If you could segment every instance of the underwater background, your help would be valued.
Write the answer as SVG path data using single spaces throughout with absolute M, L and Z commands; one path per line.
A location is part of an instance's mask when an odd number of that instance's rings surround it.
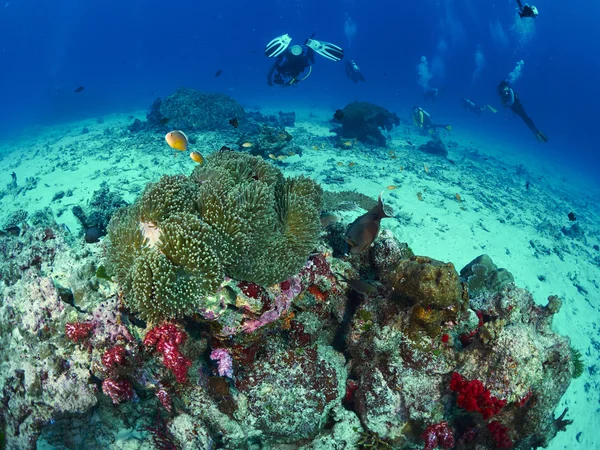
M 539 18 L 519 18 L 515 0 L 426 0 L 411 2 L 384 0 L 299 0 L 210 2 L 142 0 L 90 2 L 69 0 L 2 0 L 0 16 L 0 449 L 344 449 L 600 448 L 598 301 L 600 297 L 600 154 L 597 137 L 600 102 L 600 2 L 538 0 Z M 311 75 L 291 88 L 267 85 L 266 43 L 286 33 L 299 45 L 309 37 L 342 46 L 345 58 L 337 63 L 316 54 Z M 230 193 L 249 189 L 254 180 L 268 184 L 273 229 L 239 225 Z M 522 120 L 502 105 L 495 87 L 507 78 L 548 142 L 539 144 Z M 239 248 L 224 250 L 226 238 L 210 234 L 202 223 L 219 203 L 240 230 Z M 164 263 L 203 281 L 152 297 L 162 281 L 138 274 L 161 271 Z M 362 114 L 382 120 L 365 139 L 343 130 L 357 102 L 369 102 Z M 423 107 L 437 123 L 450 125 L 430 134 L 414 126 L 413 106 Z M 193 254 L 185 256 L 159 246 L 163 224 Z M 378 225 L 360 252 L 352 236 L 361 222 Z M 354 59 L 366 80 L 352 83 L 344 68 Z M 202 305 L 176 301 L 196 289 L 203 292 Z M 480 116 L 462 106 L 464 97 L 488 107 Z M 398 302 L 406 278 L 422 282 Z M 174 145 L 165 134 L 180 129 L 188 135 Z M 155 205 L 177 199 L 157 217 Z M 204 200 L 192 207 L 185 202 L 196 195 Z M 143 236 L 137 244 L 128 242 L 131 233 Z M 425 94 L 435 87 L 439 92 L 433 100 Z
M 494 141 L 510 144 L 526 139 L 528 131 L 507 115 L 473 123 L 469 114 L 456 107 L 464 95 L 482 104 L 496 101 L 495 86 L 523 59 L 523 73 L 515 86 L 540 129 L 553 130 L 549 144 L 541 148 L 531 144 L 527 151 L 566 162 L 589 172 L 598 166 L 596 126 L 600 95 L 600 63 L 597 57 L 600 45 L 595 26 L 600 7 L 595 1 L 580 1 L 573 5 L 551 0 L 540 5 L 542 20 L 525 23 L 517 17 L 515 1 L 480 2 L 451 0 L 412 2 L 400 5 L 393 1 L 301 1 L 229 2 L 225 5 L 209 2 L 115 1 L 88 3 L 67 1 L 6 1 L 0 17 L 0 39 L 3 62 L 1 120 L 3 134 L 16 132 L 26 126 L 53 123 L 95 114 L 144 108 L 156 96 L 163 96 L 181 86 L 234 94 L 239 101 L 275 105 L 303 102 L 316 106 L 334 106 L 354 98 L 366 98 L 403 113 L 421 100 L 421 92 L 415 82 L 415 68 L 423 55 L 429 60 L 433 87 L 448 87 L 434 108 L 436 115 L 449 114 Z M 357 60 L 369 82 L 355 86 L 342 77 L 342 67 L 319 61 L 309 83 L 298 91 L 273 91 L 263 82 L 269 64 L 261 53 L 266 42 L 286 32 L 299 42 L 316 32 L 314 37 L 343 46 L 347 57 Z M 86 95 L 71 96 L 74 87 L 86 85 Z M 213 77 L 218 69 L 224 70 L 222 77 Z M 348 18 L 351 22 L 347 34 L 344 28 Z

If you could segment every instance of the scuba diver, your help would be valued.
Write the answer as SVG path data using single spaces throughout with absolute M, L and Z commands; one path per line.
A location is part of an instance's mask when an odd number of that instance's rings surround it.
M 517 0 L 517 2 L 519 9 L 519 16 L 522 18 L 537 18 L 539 13 L 536 7 L 528 4 L 523 5 L 521 1 L 522 0 Z
M 510 108 L 513 113 L 520 117 L 533 132 L 538 142 L 547 142 L 548 138 L 540 131 L 537 128 L 526 112 L 522 104 L 518 95 L 512 89 L 508 81 L 505 80 L 500 82 L 497 88 L 498 93 L 504 106 Z
M 349 79 L 355 83 L 359 81 L 365 82 L 365 79 L 361 72 L 359 67 L 354 60 L 349 60 L 351 61 L 346 62 L 345 69 L 346 74 Z
M 265 56 L 276 58 L 273 65 L 270 69 L 267 75 L 267 82 L 270 87 L 273 83 L 284 86 L 289 86 L 294 85 L 306 79 L 311 74 L 314 61 L 314 56 L 315 52 L 328 59 L 334 61 L 338 61 L 342 59 L 344 54 L 343 49 L 336 45 L 325 42 L 321 42 L 311 38 L 307 39 L 304 45 L 294 45 L 289 48 L 292 39 L 287 33 L 274 39 L 268 43 L 265 49 Z M 301 75 L 306 72 L 304 76 Z
M 414 106 L 412 112 L 413 121 L 417 127 L 429 132 L 430 134 L 434 134 L 437 128 L 444 128 L 450 132 L 453 128 L 449 125 L 435 124 L 432 120 L 430 114 L 418 106 Z
M 497 113 L 497 110 L 489 105 L 478 106 L 473 102 L 465 97 L 465 98 L 462 99 L 462 103 L 465 110 L 471 111 L 479 115 L 482 115 L 486 108 L 490 109 L 493 113 Z

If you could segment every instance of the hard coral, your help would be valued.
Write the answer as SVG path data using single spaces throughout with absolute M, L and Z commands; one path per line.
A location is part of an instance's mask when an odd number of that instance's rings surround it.
M 506 404 L 506 400 L 501 400 L 491 395 L 490 391 L 486 389 L 482 382 L 478 380 L 467 380 L 456 372 L 453 372 L 449 387 L 452 391 L 457 392 L 457 405 L 471 412 L 478 412 L 482 414 L 484 420 L 487 420 L 499 412 Z
M 421 436 L 425 443 L 424 450 L 432 450 L 436 448 L 447 449 L 453 448 L 455 444 L 454 437 L 452 430 L 449 426 L 448 422 L 444 421 L 439 423 L 427 426 L 427 427 Z
M 148 347 L 156 347 L 156 350 L 163 355 L 163 362 L 166 368 L 170 369 L 179 383 L 185 383 L 187 380 L 187 372 L 193 363 L 180 352 L 179 347 L 184 344 L 187 338 L 187 334 L 179 329 L 173 324 L 163 324 L 152 329 L 147 333 L 144 339 L 144 345 Z

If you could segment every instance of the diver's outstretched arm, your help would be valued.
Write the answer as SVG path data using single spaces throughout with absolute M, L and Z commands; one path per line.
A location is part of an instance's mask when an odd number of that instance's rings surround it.
M 524 8 L 523 7 L 521 0 L 516 0 L 520 11 Z

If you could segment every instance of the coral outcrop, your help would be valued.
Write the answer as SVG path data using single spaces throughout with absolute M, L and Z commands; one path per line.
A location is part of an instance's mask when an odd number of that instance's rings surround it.
M 229 119 L 236 118 L 240 121 L 244 120 L 246 113 L 239 103 L 227 95 L 214 93 L 204 93 L 191 89 L 182 87 L 163 100 L 159 98 L 155 101 L 147 115 L 147 127 L 162 129 L 180 129 L 189 132 L 197 132 L 230 129 Z
M 342 138 L 351 139 L 356 139 L 361 142 L 381 146 L 386 146 L 386 139 L 381 130 L 389 131 L 395 126 L 399 125 L 400 120 L 396 114 L 390 112 L 384 108 L 367 102 L 356 102 L 346 105 L 342 111 L 344 116 L 340 119 L 335 119 L 336 123 L 341 123 L 341 127 L 337 127 L 332 130 Z

